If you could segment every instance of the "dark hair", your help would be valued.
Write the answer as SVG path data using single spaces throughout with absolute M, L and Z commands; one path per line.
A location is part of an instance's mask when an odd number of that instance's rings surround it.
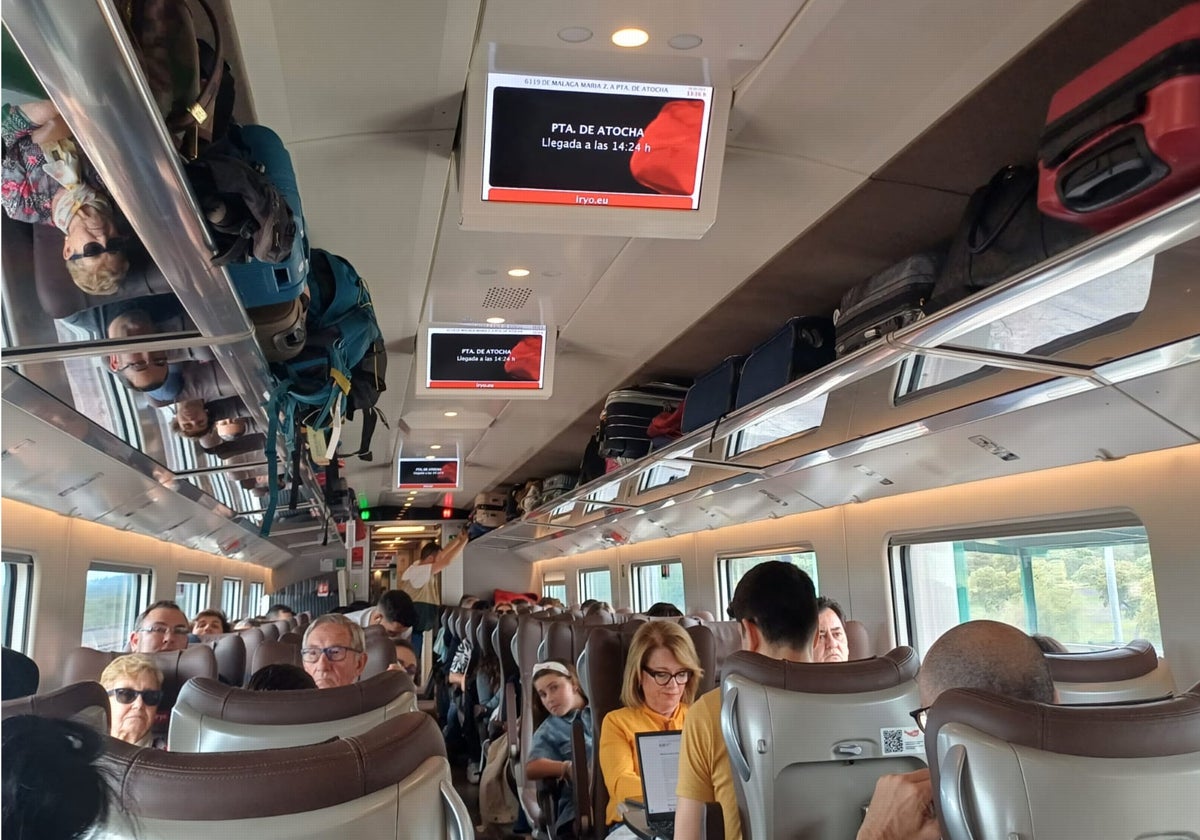
M 728 610 L 728 615 L 736 621 L 747 620 L 753 622 L 760 630 L 766 642 L 770 644 L 785 644 L 796 650 L 808 649 L 812 645 L 818 621 L 815 587 L 810 577 L 795 565 L 780 561 L 768 561 L 751 568 L 739 581 Z
M 192 619 L 191 623 L 194 628 L 196 622 L 202 617 L 211 616 L 217 617 L 221 621 L 222 627 L 222 633 L 228 633 L 233 631 L 227 618 L 221 610 L 213 609 L 207 609 L 201 611 Z
M 583 699 L 585 707 L 589 704 L 589 699 L 584 691 L 575 665 L 564 659 L 552 658 L 534 665 L 530 685 L 532 692 L 532 707 L 535 730 L 551 715 L 542 702 L 536 687 L 537 679 L 556 676 L 565 678 L 571 683 L 573 688 Z M 546 663 L 556 663 L 561 666 L 565 667 L 568 672 L 565 676 L 555 669 L 545 667 Z
M 280 611 L 285 611 L 289 613 L 295 614 L 294 610 L 288 605 L 281 603 L 271 604 L 268 610 L 268 616 L 277 618 Z
M 518 596 L 510 599 L 509 603 L 515 607 L 519 606 L 530 606 L 532 602 L 528 599 L 522 596 Z
M 135 630 L 140 630 L 141 625 L 150 613 L 158 609 L 171 609 L 176 610 L 183 614 L 186 622 L 186 614 L 174 600 L 161 600 L 153 603 L 144 609 L 137 617 L 135 623 Z
M 586 612 L 589 607 L 599 602 L 595 599 L 588 599 L 583 601 L 579 608 L 581 612 Z
M 105 777 L 94 764 L 103 752 L 102 739 L 96 731 L 78 722 L 24 715 L 5 720 L 2 728 L 3 806 L 2 832 L 5 837 L 45 840 L 73 840 L 87 836 L 92 826 L 107 819 L 112 791 Z
M 382 594 L 376 608 L 387 622 L 397 622 L 407 627 L 415 627 L 418 622 L 417 614 L 411 597 L 406 593 L 400 590 L 388 590 Z
M 847 620 L 844 612 L 840 604 L 834 599 L 823 596 L 817 597 L 817 615 L 827 609 L 832 610 L 837 616 L 844 626 Z
M 246 684 L 247 690 L 262 691 L 286 691 L 312 689 L 316 689 L 315 681 L 302 667 L 288 663 L 276 663 L 264 666 L 255 672 Z
M 439 552 L 440 548 L 438 544 L 434 542 L 430 542 L 421 547 L 420 554 L 420 560 L 425 560 Z
M 672 617 L 681 617 L 683 614 L 677 607 L 670 603 L 666 602 L 657 602 L 644 612 L 649 617 L 661 618 Z
M 3 700 L 15 699 L 36 694 L 40 681 L 40 671 L 35 661 L 19 652 L 5 647 L 2 651 L 2 660 L 0 660 L 0 688 Z
M 475 602 L 470 609 L 475 610 L 487 611 L 493 609 L 493 604 L 491 601 L 484 599 L 480 599 Z
M 582 610 L 586 616 L 595 615 L 603 612 L 612 613 L 613 611 L 611 605 L 603 601 L 592 601 L 591 604 Z
M 1069 653 L 1069 649 L 1060 642 L 1052 637 L 1041 634 L 1033 634 L 1031 637 L 1043 653 Z

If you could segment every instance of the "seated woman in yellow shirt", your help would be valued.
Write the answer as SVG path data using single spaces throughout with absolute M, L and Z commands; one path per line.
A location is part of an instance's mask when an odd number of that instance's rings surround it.
M 652 621 L 643 625 L 634 635 L 626 661 L 621 698 L 624 707 L 607 714 L 602 721 L 599 742 L 599 764 L 609 797 L 605 820 L 610 829 L 622 822 L 616 807 L 627 798 L 641 798 L 642 790 L 635 736 L 638 732 L 682 730 L 688 707 L 693 700 L 703 671 L 691 638 L 677 623 L 666 621 Z

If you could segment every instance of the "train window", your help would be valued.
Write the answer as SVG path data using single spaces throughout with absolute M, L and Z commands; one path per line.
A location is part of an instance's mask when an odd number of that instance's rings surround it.
M 542 596 L 556 598 L 566 604 L 568 598 L 566 582 L 566 577 L 564 572 L 553 572 L 544 574 L 542 584 Z
M 0 628 L 3 634 L 3 646 L 12 649 L 24 652 L 27 646 L 29 620 L 32 596 L 33 556 L 5 551 L 3 555 L 3 588 L 0 594 Z
M 615 481 L 601 487 L 587 495 L 585 499 L 589 501 L 600 502 L 613 502 L 617 497 L 621 483 Z M 613 509 L 605 505 L 594 505 L 590 504 L 585 506 L 585 513 L 589 514 L 597 511 L 608 513 Z
M 180 573 L 177 578 L 175 600 L 187 616 L 193 618 L 202 610 L 208 608 L 209 598 L 209 588 L 210 580 L 208 576 L 189 573 Z
M 127 644 L 138 614 L 150 604 L 152 574 L 150 569 L 128 567 L 112 564 L 92 563 L 87 572 L 81 646 L 103 650 L 123 650 Z
M 581 601 L 592 599 L 612 604 L 612 589 L 611 570 L 607 568 L 583 569 L 579 574 L 579 589 Z
M 897 614 L 902 619 L 899 634 L 923 656 L 934 640 L 950 627 L 974 619 L 991 619 L 1011 624 L 1031 633 L 1049 635 L 1076 652 L 1120 646 L 1135 638 L 1149 639 L 1161 652 L 1162 642 L 1151 557 L 1145 529 L 1138 524 L 1045 533 L 1007 534 L 1003 536 L 959 535 L 938 541 L 892 544 L 894 592 L 898 594 Z
M 829 394 L 821 394 L 797 404 L 791 405 L 765 417 L 733 435 L 729 443 L 728 458 L 819 427 L 823 420 Z
M 779 561 L 791 563 L 799 567 L 808 574 L 819 591 L 816 555 L 813 550 L 802 547 L 775 549 L 750 554 L 730 555 L 722 555 L 718 557 L 718 564 L 721 605 L 721 614 L 718 618 L 724 618 L 738 583 L 749 570 L 762 563 L 770 561 Z
M 222 610 L 230 620 L 243 617 L 242 608 L 242 600 L 243 580 L 234 578 L 224 578 L 222 584 Z
M 639 485 L 639 492 L 644 492 L 687 477 L 690 473 L 691 465 L 669 462 L 670 461 L 657 464 L 644 472 Z
M 249 584 L 249 600 L 248 613 L 255 615 L 265 614 L 269 605 L 264 603 L 265 593 L 265 586 L 263 582 L 257 581 L 251 581 Z
M 644 612 L 657 602 L 670 602 L 686 614 L 687 610 L 686 604 L 682 562 L 678 560 L 665 560 L 631 565 L 631 582 L 633 607 L 636 612 Z
M 1144 309 L 1150 293 L 1154 262 L 1151 256 L 1087 282 L 1071 290 L 984 325 L 950 341 L 955 346 L 1023 354 L 1049 356 L 1094 337 L 1124 328 Z M 907 358 L 901 367 L 895 396 L 897 400 L 924 390 L 943 387 L 984 369 L 984 365 L 964 360 L 918 355 Z

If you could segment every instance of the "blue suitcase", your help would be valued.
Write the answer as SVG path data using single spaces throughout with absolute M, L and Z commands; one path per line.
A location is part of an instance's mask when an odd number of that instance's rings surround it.
M 292 301 L 304 290 L 309 267 L 309 247 L 299 190 L 290 155 L 279 136 L 272 129 L 259 125 L 246 125 L 231 130 L 233 146 L 238 147 L 247 160 L 260 167 L 284 197 L 292 211 L 296 226 L 295 244 L 287 262 L 269 263 L 253 260 L 227 266 L 236 291 L 247 309 Z
M 781 330 L 757 347 L 746 359 L 739 378 L 735 406 L 741 408 L 834 361 L 835 332 L 832 320 L 824 317 L 798 317 L 790 319 Z
M 717 420 L 733 410 L 737 393 L 740 372 L 746 356 L 737 355 L 728 357 L 716 367 L 697 378 L 686 397 L 681 427 L 682 433 L 687 434 Z

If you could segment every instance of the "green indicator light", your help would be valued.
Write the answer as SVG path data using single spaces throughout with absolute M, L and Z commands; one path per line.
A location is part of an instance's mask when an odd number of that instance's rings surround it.
M 361 518 L 364 522 L 370 520 L 371 516 L 371 512 L 368 510 L 361 510 Z

